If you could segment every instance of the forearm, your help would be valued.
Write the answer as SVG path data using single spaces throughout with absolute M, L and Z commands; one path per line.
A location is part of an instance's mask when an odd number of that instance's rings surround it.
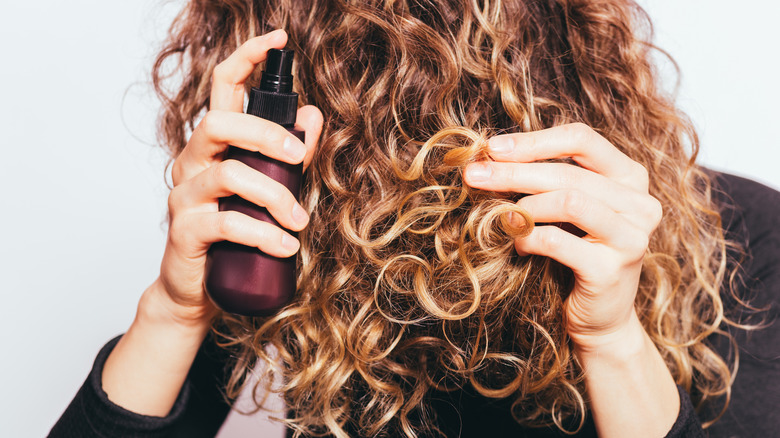
M 120 340 L 107 359 L 102 373 L 102 386 L 108 397 L 112 402 L 130 411 L 145 415 L 164 417 L 169 413 L 182 387 L 199 348 L 208 332 L 209 324 L 207 319 L 199 321 L 177 321 L 165 313 L 166 306 L 160 302 L 166 298 L 160 282 L 156 282 L 145 291 L 140 301 L 136 317 L 126 334 Z
M 598 347 L 583 349 L 574 348 L 584 370 L 590 405 L 599 436 L 604 438 L 629 436 L 633 438 L 651 437 L 656 438 L 665 436 L 677 419 L 680 407 L 679 393 L 671 374 L 658 351 L 634 314 L 625 332 L 617 333 Z

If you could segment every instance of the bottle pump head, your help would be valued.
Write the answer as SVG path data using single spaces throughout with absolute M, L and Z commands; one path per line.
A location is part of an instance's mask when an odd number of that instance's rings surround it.
M 265 69 L 262 75 L 260 90 L 267 91 L 287 93 L 292 92 L 292 81 L 293 83 L 292 69 L 294 54 L 293 50 L 288 50 L 270 49 L 267 55 Z
M 259 88 L 253 87 L 250 92 L 247 113 L 272 121 L 288 128 L 292 128 L 296 120 L 298 97 L 297 93 L 292 92 L 293 79 L 292 70 L 294 55 L 293 50 L 271 49 L 268 53 Z

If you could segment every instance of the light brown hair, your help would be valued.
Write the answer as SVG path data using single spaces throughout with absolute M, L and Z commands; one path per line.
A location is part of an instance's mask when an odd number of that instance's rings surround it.
M 301 204 L 312 214 L 309 227 L 301 233 L 298 291 L 294 301 L 274 317 L 246 318 L 223 314 L 217 326 L 237 358 L 227 394 L 236 396 L 257 358 L 285 378 L 282 393 L 295 415 L 285 421 L 299 433 L 344 436 L 347 425 L 363 435 L 401 434 L 411 436 L 436 424 L 424 401 L 430 390 L 452 390 L 469 384 L 486 397 L 513 397 L 512 415 L 522 424 L 578 429 L 586 410 L 582 377 L 562 324 L 562 305 L 571 284 L 569 270 L 543 257 L 518 257 L 511 238 L 528 232 L 534 224 L 525 213 L 526 226 L 510 227 L 503 219 L 520 195 L 472 190 L 462 183 L 462 167 L 470 161 L 485 159 L 485 138 L 498 133 L 536 130 L 577 121 L 589 125 L 650 172 L 650 193 L 664 205 L 664 219 L 650 240 L 636 302 L 637 313 L 677 381 L 702 402 L 728 393 L 732 374 L 724 360 L 704 342 L 726 320 L 720 293 L 728 279 L 727 247 L 708 177 L 694 162 L 699 144 L 693 127 L 660 87 L 651 60 L 651 24 L 639 6 L 629 0 L 323 0 L 191 1 L 178 16 L 154 68 L 154 83 L 163 101 L 160 136 L 174 157 L 184 146 L 189 132 L 207 107 L 212 69 L 248 38 L 282 27 L 290 34 L 288 46 L 297 52 L 295 89 L 303 103 L 319 106 L 325 120 L 319 148 L 305 177 Z M 268 344 L 276 348 L 279 364 L 265 351 Z

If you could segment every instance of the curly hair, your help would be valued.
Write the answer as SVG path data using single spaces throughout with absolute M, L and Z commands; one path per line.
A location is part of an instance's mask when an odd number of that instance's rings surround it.
M 521 195 L 471 190 L 462 181 L 462 168 L 469 162 L 487 159 L 485 139 L 498 133 L 531 131 L 576 122 L 590 126 L 650 172 L 650 193 L 664 205 L 664 219 L 650 239 L 635 305 L 641 320 L 676 379 L 700 404 L 716 398 L 727 404 L 736 358 L 729 365 L 705 341 L 729 320 L 720 295 L 733 275 L 710 179 L 695 163 L 699 140 L 690 122 L 661 88 L 652 61 L 652 27 L 644 11 L 631 0 L 235 0 L 223 1 L 193 0 L 178 15 L 153 69 L 154 86 L 163 102 L 159 131 L 162 142 L 175 157 L 209 104 L 211 70 L 247 39 L 281 27 L 289 33 L 288 45 L 298 53 L 295 88 L 303 104 L 317 105 L 325 120 L 318 150 L 304 178 L 301 203 L 311 214 L 310 226 L 300 234 L 299 273 L 295 300 L 272 317 L 254 318 L 221 314 L 215 326 L 236 359 L 226 393 L 235 398 L 255 364 L 266 362 L 265 373 L 283 375 L 282 395 L 295 412 L 284 421 L 299 435 L 347 436 L 347 429 L 371 436 L 436 432 L 435 414 L 425 407 L 430 391 L 449 391 L 469 385 L 485 397 L 513 399 L 511 413 L 518 422 L 532 426 L 552 425 L 567 431 L 579 429 L 586 414 L 584 381 L 563 325 L 562 305 L 573 282 L 570 270 L 542 256 L 519 257 L 512 239 L 530 232 L 534 221 L 515 204 Z M 506 220 L 508 211 L 520 214 L 521 225 Z M 270 390 L 269 383 L 260 383 L 254 394 Z

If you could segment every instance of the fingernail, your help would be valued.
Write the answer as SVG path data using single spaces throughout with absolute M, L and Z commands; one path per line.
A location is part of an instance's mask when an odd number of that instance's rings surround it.
M 298 247 L 298 240 L 286 233 L 282 233 L 281 243 L 283 248 L 289 251 L 297 251 Z
M 286 155 L 291 158 L 297 161 L 303 160 L 306 150 L 304 146 L 299 142 L 294 140 L 290 137 L 286 137 L 283 143 L 283 149 Z
M 478 163 L 474 163 L 469 166 L 466 170 L 467 177 L 473 181 L 482 181 L 487 180 L 490 178 L 492 171 L 489 165 L 482 164 Z
M 292 213 L 295 222 L 302 225 L 306 223 L 308 219 L 308 215 L 304 209 L 300 205 L 296 203 L 293 208 Z
M 496 153 L 503 154 L 511 152 L 513 148 L 513 142 L 508 136 L 502 135 L 491 137 L 488 141 L 489 150 Z

